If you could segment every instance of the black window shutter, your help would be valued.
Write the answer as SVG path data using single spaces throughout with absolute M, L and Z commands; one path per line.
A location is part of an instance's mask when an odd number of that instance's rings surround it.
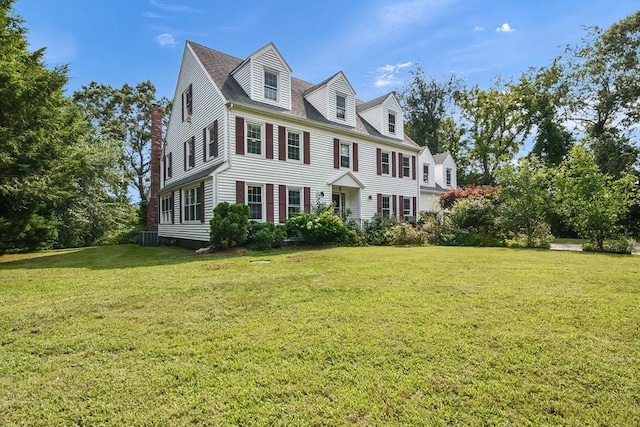
M 204 210 L 205 204 L 204 195 L 205 185 L 204 181 L 202 181 L 199 188 L 199 194 L 198 199 L 199 203 L 198 207 L 199 211 L 200 222 L 204 224 Z
M 203 131 L 203 137 L 202 141 L 203 151 L 203 161 L 204 163 L 207 159 L 207 150 L 208 146 L 207 141 L 207 128 L 204 128 Z
M 218 157 L 218 120 L 214 120 L 213 131 L 214 134 L 213 137 L 213 155 L 214 157 Z

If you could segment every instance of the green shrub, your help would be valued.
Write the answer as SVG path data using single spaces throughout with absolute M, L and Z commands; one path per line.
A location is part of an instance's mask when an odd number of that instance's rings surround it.
M 424 245 L 427 241 L 427 234 L 420 227 L 412 225 L 408 223 L 402 223 L 394 225 L 385 231 L 385 236 L 391 245 L 400 246 L 419 246 Z
M 365 239 L 367 244 L 379 246 L 391 245 L 385 232 L 397 223 L 396 217 L 389 217 L 391 218 L 384 217 L 380 214 L 375 214 L 371 220 L 365 222 Z
M 441 242 L 446 245 L 461 246 L 504 246 L 505 242 L 498 219 L 499 218 L 496 200 L 492 198 L 480 196 L 472 196 L 458 199 L 453 206 L 450 214 L 445 223 L 441 237 Z
M 287 233 L 290 237 L 302 237 L 306 242 L 314 244 L 336 243 L 345 242 L 348 232 L 348 228 L 339 216 L 329 209 L 325 209 L 317 213 L 302 213 L 292 217 L 285 222 Z
M 588 242 L 583 244 L 582 247 L 583 251 L 592 252 L 601 252 L 623 254 L 631 254 L 635 248 L 636 243 L 637 242 L 633 239 L 622 237 L 612 241 L 605 242 L 601 250 L 596 242 Z
M 441 243 L 443 234 L 445 230 L 445 218 L 443 212 L 432 212 L 422 211 L 420 215 L 419 223 L 421 224 L 423 230 L 426 234 L 427 243 L 432 244 L 436 244 Z
M 544 248 L 549 249 L 555 237 L 551 233 L 549 224 L 545 223 L 538 223 L 534 228 L 532 235 L 528 237 L 525 235 L 519 235 L 507 240 L 507 246 L 512 247 Z
M 247 241 L 247 245 L 253 248 L 261 250 L 265 250 L 279 248 L 281 247 L 286 237 L 286 231 L 285 226 L 272 223 L 262 223 L 253 221 L 249 223 Z
M 224 250 L 237 246 L 241 246 L 247 241 L 247 235 L 249 212 L 249 207 L 244 204 L 234 204 L 232 205 L 227 202 L 220 202 L 213 211 L 213 217 L 211 220 L 210 240 L 213 250 Z

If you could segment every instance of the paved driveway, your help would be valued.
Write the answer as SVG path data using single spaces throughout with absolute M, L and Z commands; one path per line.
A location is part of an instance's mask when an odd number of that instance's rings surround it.
M 568 244 L 552 243 L 550 249 L 553 250 L 559 250 L 578 251 L 582 251 L 582 248 L 580 244 Z M 635 248 L 635 251 L 631 254 L 636 255 L 640 255 L 640 243 L 638 243 Z

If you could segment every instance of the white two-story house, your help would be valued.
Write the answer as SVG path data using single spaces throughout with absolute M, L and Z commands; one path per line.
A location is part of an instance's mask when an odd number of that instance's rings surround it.
M 444 165 L 403 133 L 403 113 L 396 95 L 392 92 L 368 102 L 357 101 L 355 90 L 341 70 L 316 85 L 292 77 L 292 69 L 272 42 L 242 60 L 192 42 L 186 42 L 169 123 L 162 150 L 159 198 L 160 220 L 158 232 L 160 239 L 205 245 L 209 242 L 209 223 L 215 206 L 222 201 L 249 205 L 251 220 L 282 223 L 297 210 L 309 211 L 317 204 L 333 204 L 337 212 L 348 213 L 356 220 L 369 220 L 376 214 L 414 219 L 420 210 L 427 210 L 425 189 L 437 191 L 437 175 Z M 455 164 L 444 168 L 452 170 L 450 185 L 455 187 Z M 424 181 L 424 165 L 429 164 L 428 181 Z

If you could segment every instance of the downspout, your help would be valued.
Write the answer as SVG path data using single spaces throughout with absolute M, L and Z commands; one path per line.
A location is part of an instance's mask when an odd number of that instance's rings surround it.
M 226 114 L 225 121 L 226 119 L 226 129 L 225 134 L 226 141 L 225 148 L 225 152 L 222 166 L 214 171 L 212 174 L 213 182 L 212 180 L 213 188 L 213 201 L 214 209 L 219 202 L 219 194 L 217 183 L 219 174 L 230 169 L 231 167 L 231 159 L 230 152 L 231 148 L 230 135 L 230 122 L 231 124 L 230 116 L 231 110 L 233 107 L 233 103 L 227 103 Z

